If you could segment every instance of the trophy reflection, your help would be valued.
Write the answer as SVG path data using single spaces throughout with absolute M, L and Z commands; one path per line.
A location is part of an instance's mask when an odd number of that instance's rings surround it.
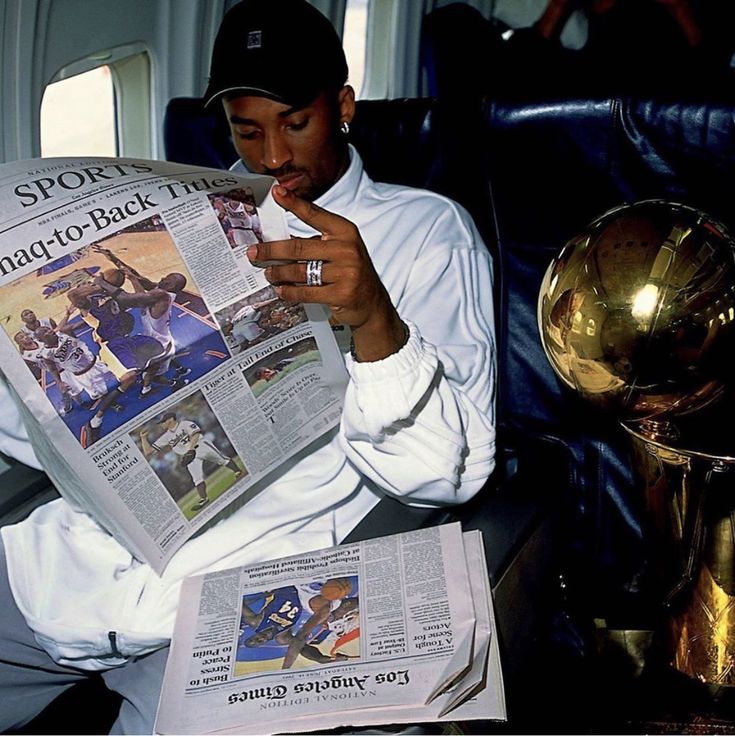
M 735 375 L 735 242 L 721 224 L 697 209 L 661 200 L 647 200 L 608 211 L 565 245 L 546 271 L 539 295 L 538 315 L 541 338 L 548 359 L 562 381 L 589 402 L 614 413 L 632 438 L 634 463 L 644 485 L 656 565 L 668 614 L 666 638 L 670 663 L 681 672 L 709 684 L 735 686 L 735 443 L 717 418 L 718 413 L 732 423 L 728 389 Z

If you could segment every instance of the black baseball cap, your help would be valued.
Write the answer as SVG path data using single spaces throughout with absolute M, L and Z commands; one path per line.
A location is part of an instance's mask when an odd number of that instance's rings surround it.
M 157 421 L 157 424 L 162 424 L 166 422 L 171 419 L 176 419 L 176 414 L 172 412 L 166 412 L 168 413 L 164 413 L 162 417 Z
M 204 95 L 205 106 L 229 93 L 261 96 L 295 107 L 307 106 L 323 91 L 342 88 L 347 79 L 348 69 L 340 38 L 330 21 L 306 0 L 243 0 L 228 11 L 224 17 L 215 40 L 210 70 L 209 83 Z

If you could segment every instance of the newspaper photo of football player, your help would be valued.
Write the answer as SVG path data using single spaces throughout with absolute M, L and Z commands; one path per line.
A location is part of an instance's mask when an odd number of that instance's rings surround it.
M 205 374 L 230 357 L 218 325 L 211 314 L 160 216 L 152 216 L 74 252 L 74 258 L 64 256 L 0 288 L 0 318 L 5 329 L 52 405 L 82 446 L 87 448 L 140 413 Z
M 230 440 L 201 392 L 197 391 L 174 405 L 133 431 L 130 435 L 169 493 L 178 505 L 186 519 L 190 520 L 248 474 L 244 464 L 235 451 Z
M 288 346 L 275 351 L 244 369 L 243 374 L 254 395 L 258 396 L 306 364 L 322 361 L 315 338 L 311 337 L 306 337 Z

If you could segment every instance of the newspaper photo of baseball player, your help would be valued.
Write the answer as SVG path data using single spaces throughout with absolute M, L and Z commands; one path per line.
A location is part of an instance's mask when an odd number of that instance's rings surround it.
M 243 374 L 255 397 L 257 397 L 286 377 L 308 363 L 321 362 L 321 358 L 316 341 L 313 337 L 306 337 L 293 344 L 272 353 L 244 369 Z
M 304 322 L 308 319 L 303 305 L 286 302 L 278 298 L 272 285 L 251 295 L 236 301 L 215 313 L 214 316 L 220 326 L 226 342 L 233 356 L 249 348 Z
M 163 411 L 129 434 L 180 509 L 186 519 L 190 520 L 249 473 L 202 393 L 198 391 Z
M 88 447 L 145 410 L 215 368 L 230 357 L 220 331 L 182 259 L 161 217 L 152 216 L 48 264 L 0 288 L 0 322 L 62 420 L 84 448 Z
M 264 239 L 254 193 L 250 187 L 232 189 L 225 193 L 209 194 L 209 199 L 231 248 L 245 247 L 262 242 Z

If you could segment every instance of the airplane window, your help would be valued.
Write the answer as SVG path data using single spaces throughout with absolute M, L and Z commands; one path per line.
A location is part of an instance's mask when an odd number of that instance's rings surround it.
M 41 155 L 45 157 L 89 155 L 118 156 L 115 107 L 115 91 L 110 67 L 105 65 L 50 84 L 45 88 L 40 111 L 40 130 Z
M 366 48 L 368 9 L 368 0 L 348 0 L 346 6 L 343 33 L 343 44 L 349 69 L 349 83 L 355 90 L 357 98 L 361 97 L 366 59 Z

